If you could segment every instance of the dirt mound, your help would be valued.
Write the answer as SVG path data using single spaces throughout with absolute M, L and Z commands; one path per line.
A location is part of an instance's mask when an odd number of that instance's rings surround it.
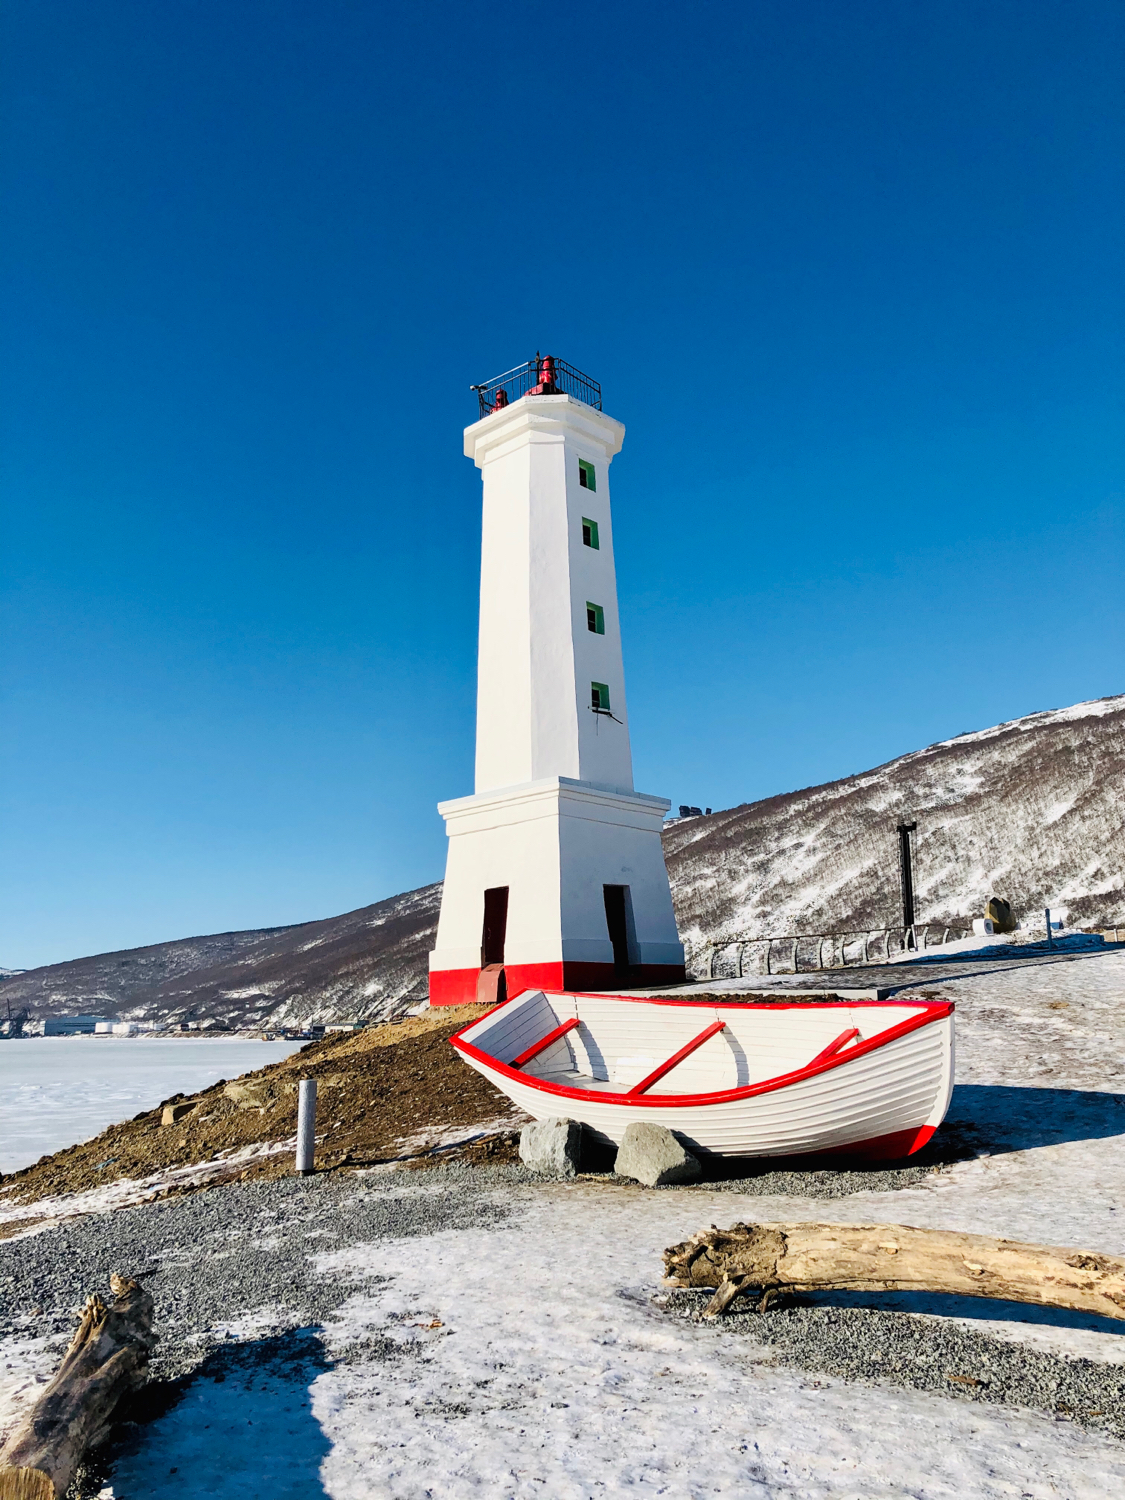
M 423 1159 L 449 1137 L 470 1134 L 477 1125 L 490 1136 L 472 1149 L 472 1154 L 507 1159 L 514 1153 L 510 1133 L 522 1120 L 506 1098 L 458 1058 L 447 1038 L 481 1009 L 469 1006 L 449 1008 L 358 1032 L 333 1036 L 310 1044 L 283 1061 L 189 1096 L 178 1094 L 154 1108 L 3 1179 L 4 1201 L 25 1203 L 46 1197 L 90 1190 L 119 1180 L 147 1178 L 165 1169 L 214 1160 L 219 1155 L 257 1144 L 285 1141 L 296 1134 L 298 1080 L 318 1079 L 317 1170 L 364 1167 L 407 1156 Z M 285 1151 L 252 1163 L 242 1176 L 280 1176 L 293 1171 L 293 1158 Z M 173 1125 L 161 1124 L 165 1104 L 190 1105 Z

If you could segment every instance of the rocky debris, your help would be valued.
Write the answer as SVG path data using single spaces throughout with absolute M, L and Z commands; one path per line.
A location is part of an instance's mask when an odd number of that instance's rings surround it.
M 226 1084 L 223 1089 L 223 1097 L 231 1101 L 240 1109 L 263 1108 L 266 1104 L 266 1081 L 262 1079 L 247 1084 L 236 1080 Z M 294 1085 L 284 1085 L 285 1091 L 291 1091 Z
M 702 1168 L 698 1159 L 682 1145 L 672 1131 L 663 1126 L 650 1123 L 634 1122 L 626 1127 L 617 1155 L 615 1170 L 619 1176 L 629 1177 L 647 1186 L 659 1186 L 694 1181 L 702 1175 Z
M 162 1127 L 175 1125 L 182 1119 L 196 1108 L 196 1101 L 186 1101 L 177 1103 L 168 1103 L 163 1106 L 160 1123 Z
M 576 1176 L 581 1166 L 582 1127 L 579 1122 L 567 1118 L 552 1117 L 523 1126 L 520 1137 L 519 1155 L 522 1163 L 531 1170 L 544 1176 L 567 1178 Z

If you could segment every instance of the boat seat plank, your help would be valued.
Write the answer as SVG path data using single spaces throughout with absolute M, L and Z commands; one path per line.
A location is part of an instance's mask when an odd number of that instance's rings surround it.
M 510 1066 L 518 1068 L 530 1061 L 566 1034 L 578 1027 L 580 1023 L 578 1019 L 573 1017 L 565 1021 L 534 1043 L 512 1060 Z
M 644 1093 L 687 1057 L 727 1026 L 725 1020 L 717 1020 L 688 1042 L 669 1058 L 628 1090 L 629 1095 L 638 1095 Z
M 813 1066 L 830 1058 L 842 1050 L 845 1045 L 860 1037 L 859 1027 L 852 1026 L 841 1033 L 810 1061 L 809 1066 Z

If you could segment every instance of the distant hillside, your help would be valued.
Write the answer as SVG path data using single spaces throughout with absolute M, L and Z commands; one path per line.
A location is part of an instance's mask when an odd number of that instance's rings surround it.
M 864 929 L 901 921 L 895 824 L 916 819 L 915 851 L 916 909 L 920 922 L 979 916 L 990 895 L 1008 898 L 1017 913 L 1039 914 L 1046 903 L 1067 904 L 1072 924 L 1099 925 L 1125 920 L 1125 695 L 1023 718 L 933 745 L 856 776 L 699 818 L 677 821 L 665 830 L 665 849 L 681 935 L 690 946 L 714 935 L 763 935 Z
M 918 920 L 934 922 L 976 916 L 993 893 L 1010 900 L 1018 913 L 1038 913 L 1047 902 L 1066 904 L 1075 925 L 1125 925 L 1125 695 L 1024 718 L 937 744 L 851 778 L 669 825 L 663 837 L 680 931 L 689 948 L 713 936 L 858 930 L 899 921 L 896 822 L 917 820 L 916 873 Z M 426 994 L 426 955 L 433 945 L 441 888 L 436 884 L 333 918 L 295 926 L 190 939 L 56 965 L 0 978 L 0 1018 L 25 1007 L 35 1016 L 101 1011 L 131 1019 L 216 1019 L 232 1026 L 378 1018 L 405 1008 Z
M 163 984 L 228 961 L 259 944 L 300 929 L 292 927 L 277 927 L 196 937 L 108 953 L 33 969 L 0 971 L 0 1001 L 8 1002 L 13 1012 L 24 1006 L 34 1015 L 82 1013 L 117 1015 L 138 996 L 147 996 Z M 6 1008 L 0 1005 L 0 1017 L 6 1016 Z
M 134 1020 L 217 1020 L 229 1025 L 290 1024 L 306 1021 L 381 1017 L 422 999 L 426 992 L 426 956 L 433 943 L 441 887 L 439 883 L 334 918 L 287 927 L 195 938 L 34 969 L 0 982 L 0 1019 L 25 1006 L 33 1017 L 77 1013 L 106 1013 Z

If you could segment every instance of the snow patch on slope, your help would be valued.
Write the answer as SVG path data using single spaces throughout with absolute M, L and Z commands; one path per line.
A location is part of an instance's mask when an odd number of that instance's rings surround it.
M 715 937 L 856 931 L 901 922 L 896 823 L 918 821 L 915 843 L 916 906 L 919 921 L 956 925 L 981 914 L 990 895 L 1002 896 L 1028 916 L 1065 897 L 1074 925 L 1125 923 L 1125 815 L 1119 789 L 1125 781 L 1125 694 L 1024 718 L 938 743 L 853 777 L 676 824 L 665 831 L 665 849 L 680 932 L 690 949 Z

